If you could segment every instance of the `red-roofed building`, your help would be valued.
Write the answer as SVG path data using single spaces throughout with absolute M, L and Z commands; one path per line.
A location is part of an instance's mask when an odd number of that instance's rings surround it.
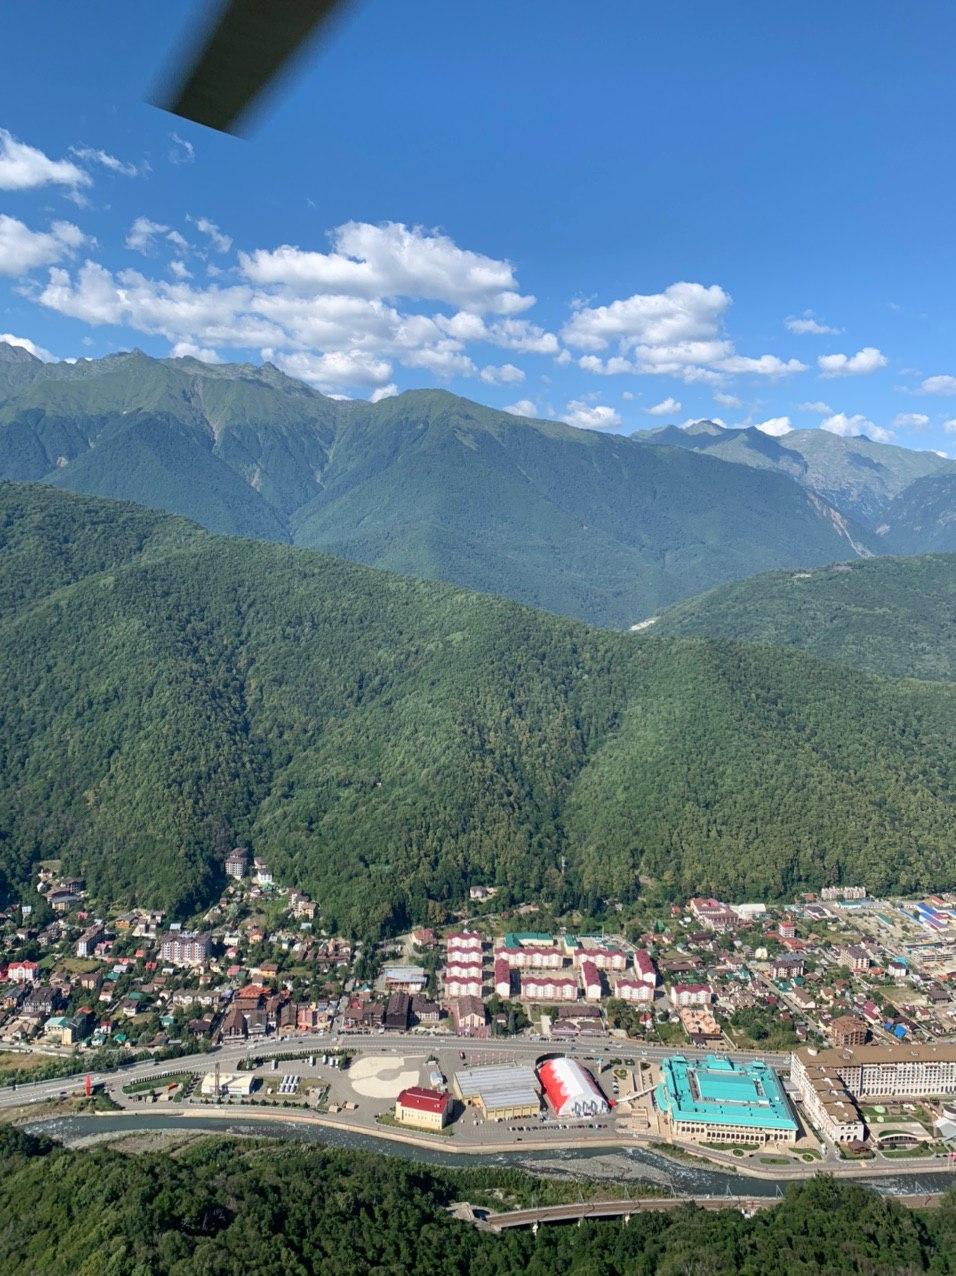
M 427 1129 L 442 1129 L 450 1118 L 452 1098 L 448 1093 L 422 1087 L 410 1087 L 401 1091 L 396 1100 L 395 1119 L 402 1124 L 412 1125 Z
M 39 977 L 39 963 L 31 961 L 16 961 L 9 963 L 7 970 L 7 978 L 10 982 L 19 983 L 35 983 Z

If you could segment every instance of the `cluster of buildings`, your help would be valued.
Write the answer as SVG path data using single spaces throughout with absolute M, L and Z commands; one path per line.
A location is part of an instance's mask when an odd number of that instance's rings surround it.
M 818 1050 L 808 1047 L 794 1052 L 791 1063 L 791 1077 L 798 1089 L 806 1111 L 813 1123 L 827 1138 L 837 1143 L 862 1142 L 867 1132 L 861 1105 L 886 1100 L 909 1100 L 956 1095 L 956 1044 L 861 1044 Z

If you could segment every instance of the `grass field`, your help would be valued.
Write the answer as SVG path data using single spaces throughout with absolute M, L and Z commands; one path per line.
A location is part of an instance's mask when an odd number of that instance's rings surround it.
M 37 1069 L 44 1067 L 55 1061 L 52 1056 L 35 1053 L 4 1052 L 0 1054 L 0 1075 L 7 1073 Z

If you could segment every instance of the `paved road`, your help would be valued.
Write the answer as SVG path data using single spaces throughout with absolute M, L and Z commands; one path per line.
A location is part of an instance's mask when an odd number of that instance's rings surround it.
M 452 1062 L 463 1052 L 469 1063 L 492 1056 L 512 1060 L 532 1060 L 541 1055 L 558 1051 L 589 1062 L 616 1057 L 657 1060 L 678 1052 L 675 1048 L 642 1044 L 611 1037 L 589 1038 L 582 1041 L 534 1041 L 523 1038 L 494 1038 L 486 1040 L 422 1034 L 373 1034 L 320 1035 L 273 1038 L 237 1045 L 225 1045 L 210 1053 L 201 1053 L 159 1063 L 149 1061 L 132 1064 L 118 1070 L 90 1074 L 94 1085 L 122 1079 L 124 1085 L 166 1071 L 209 1071 L 217 1062 L 224 1071 L 249 1057 L 269 1058 L 279 1054 L 313 1050 L 320 1054 L 335 1048 L 345 1048 L 358 1054 L 423 1053 L 454 1055 Z M 56 1099 L 63 1093 L 82 1091 L 87 1073 L 82 1072 L 75 1075 L 0 1089 L 0 1108 Z M 790 1055 L 736 1051 L 726 1052 L 731 1059 L 744 1061 L 759 1057 L 778 1068 L 787 1068 Z M 704 1055 L 712 1052 L 687 1046 L 678 1051 L 688 1056 Z
M 729 1197 L 722 1196 L 669 1197 L 652 1197 L 630 1200 L 590 1201 L 483 1215 L 481 1211 L 476 1211 L 476 1221 L 495 1231 L 546 1223 L 629 1216 L 637 1212 L 678 1210 L 692 1200 L 700 1207 L 713 1210 L 726 1210 L 731 1207 L 749 1213 L 778 1204 L 774 1197 Z

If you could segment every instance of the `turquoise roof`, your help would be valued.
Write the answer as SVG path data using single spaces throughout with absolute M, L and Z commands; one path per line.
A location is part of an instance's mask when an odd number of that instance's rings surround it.
M 689 1061 L 682 1056 L 672 1056 L 662 1061 L 662 1080 L 655 1093 L 658 1106 L 675 1120 L 704 1122 L 714 1125 L 742 1125 L 760 1129 L 797 1130 L 797 1124 L 779 1078 L 763 1060 L 740 1065 L 723 1056 L 710 1055 L 701 1061 Z

